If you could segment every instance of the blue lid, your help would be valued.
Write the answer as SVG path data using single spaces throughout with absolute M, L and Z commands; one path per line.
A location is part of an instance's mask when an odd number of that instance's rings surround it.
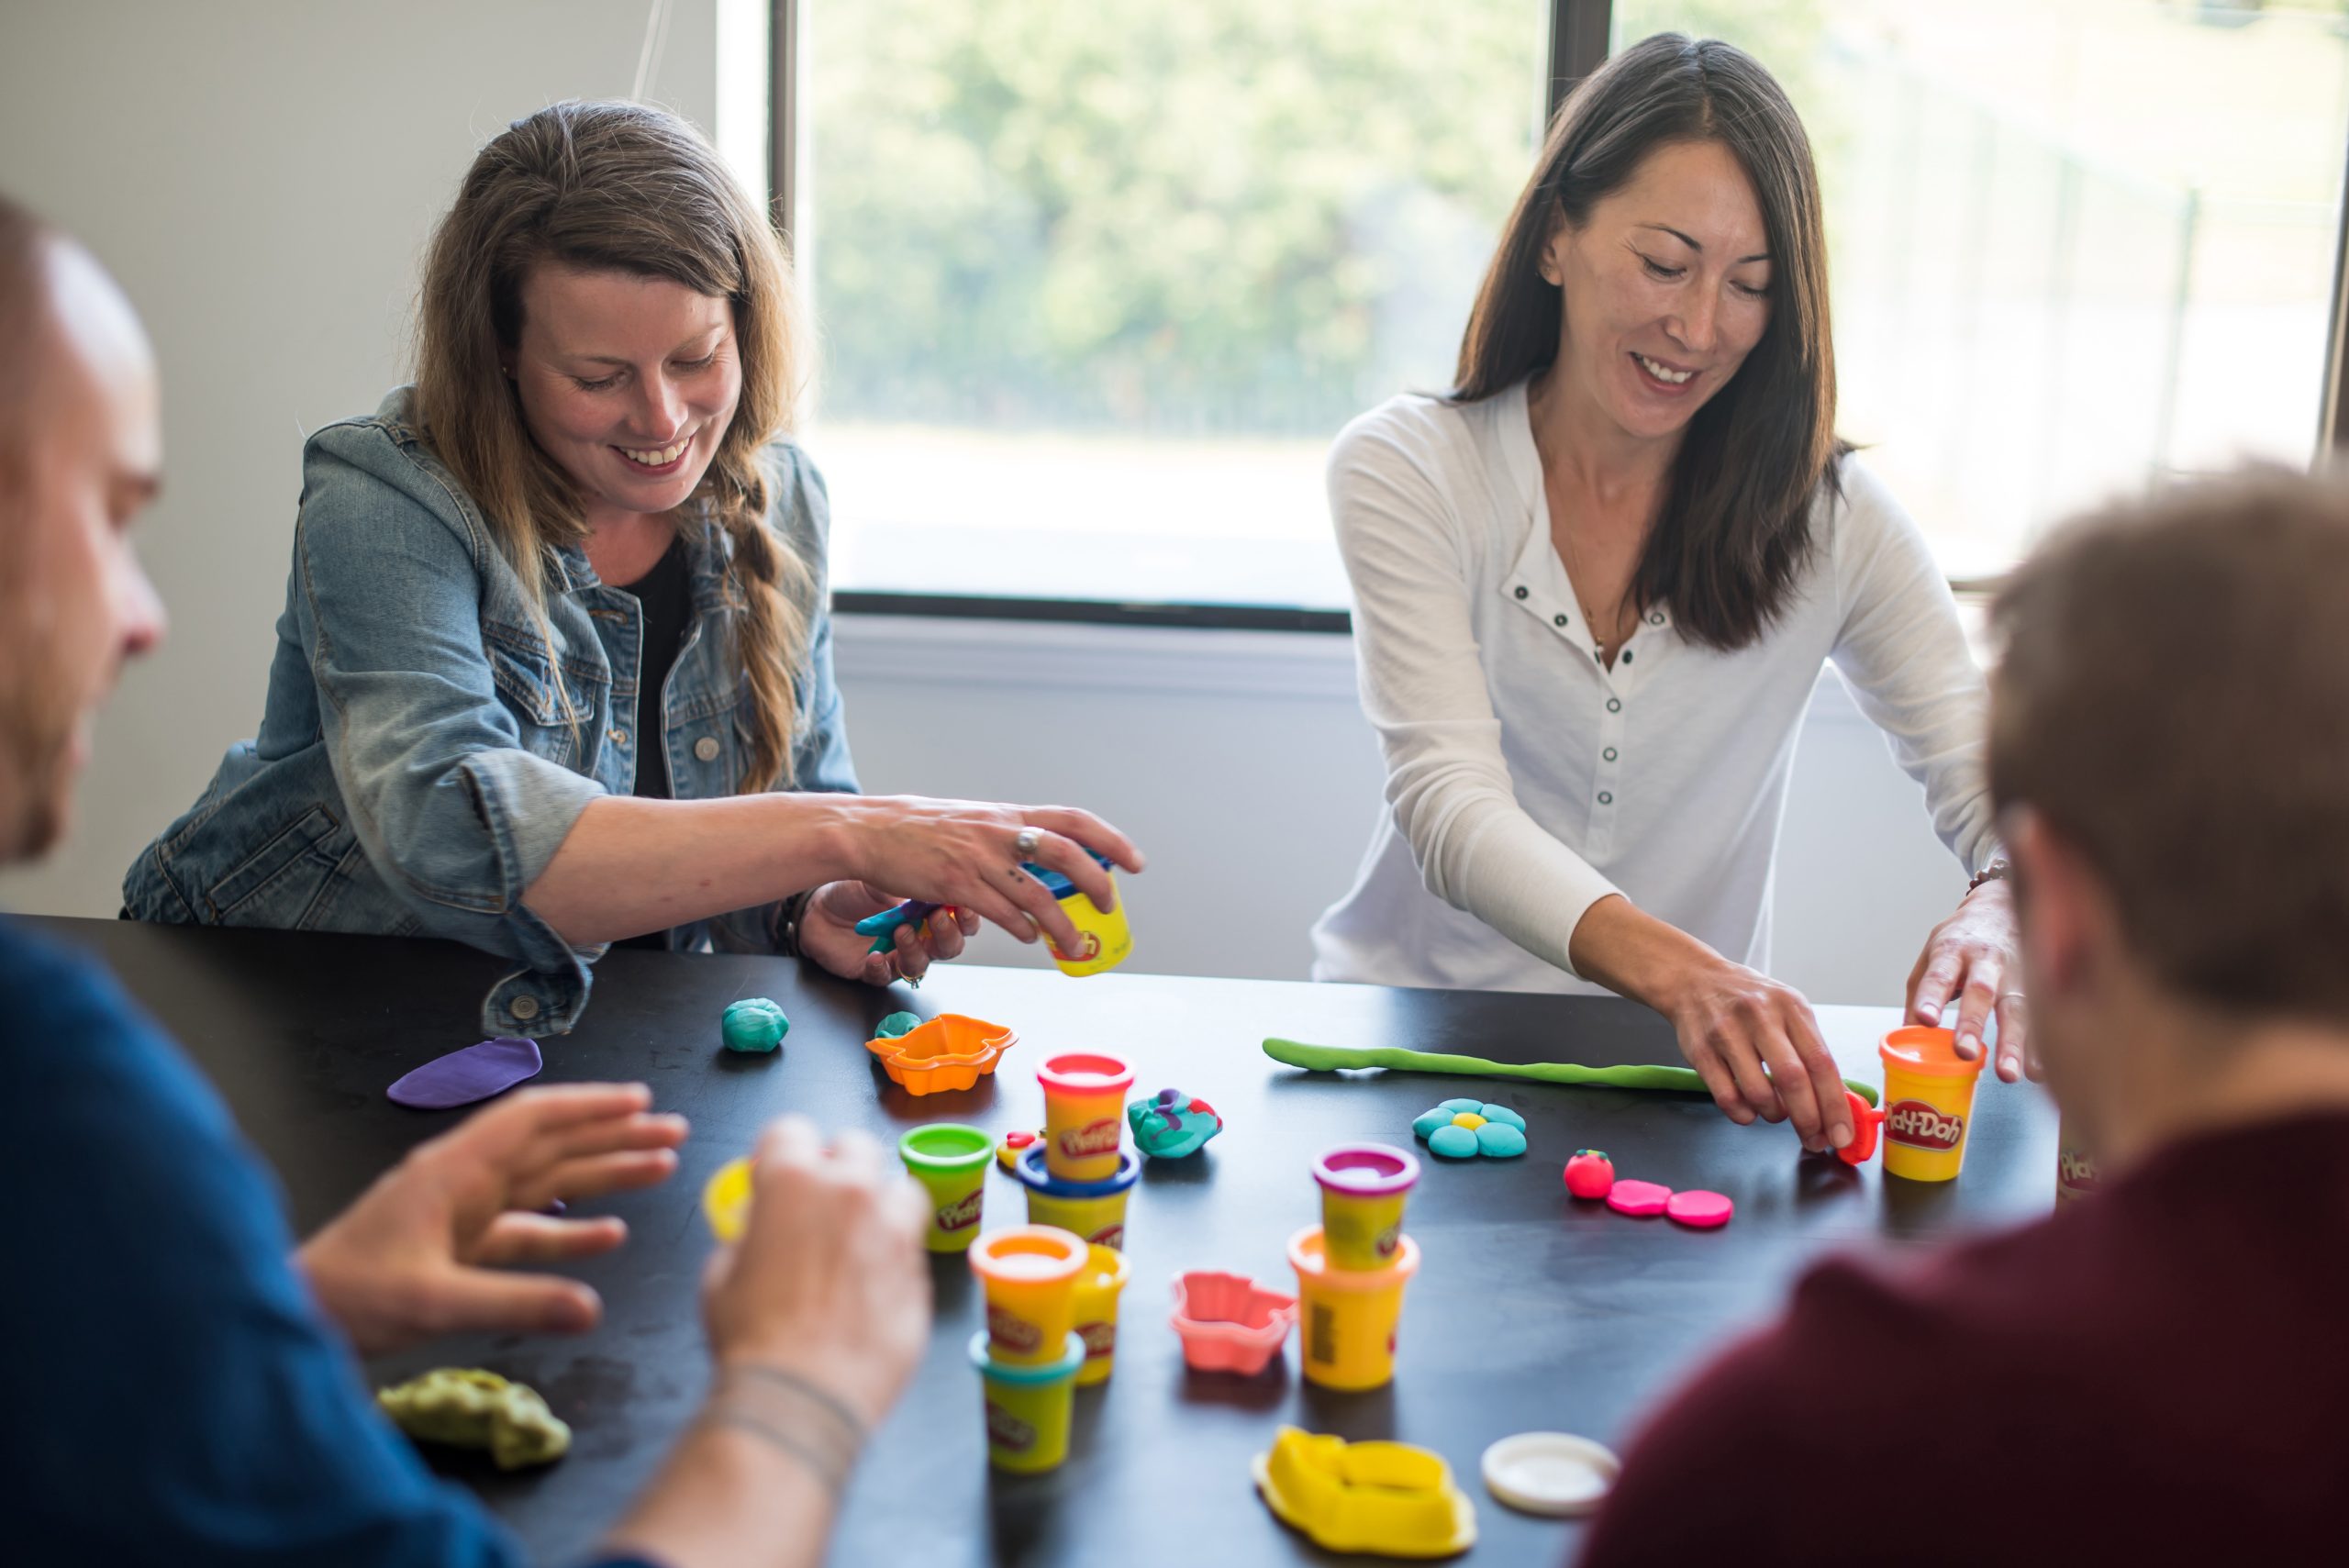
M 1038 879 L 1055 900 L 1064 899 L 1079 890 L 1065 874 L 1032 862 L 1023 862 L 1023 869 Z M 1087 852 L 1106 872 L 1114 870 L 1113 862 L 1107 857 L 1088 849 Z
M 973 1364 L 988 1379 L 1009 1384 L 1049 1384 L 1073 1378 L 1085 1361 L 1087 1352 L 1083 1334 L 1074 1330 L 1068 1334 L 1063 1354 L 1058 1360 L 1040 1365 L 1011 1364 L 996 1361 L 990 1353 L 988 1330 L 979 1329 L 969 1342 L 968 1352 Z
M 1112 1176 L 1095 1182 L 1076 1182 L 1051 1175 L 1046 1163 L 1046 1144 L 1040 1139 L 1020 1151 L 1013 1162 L 1011 1173 L 1022 1184 L 1050 1197 L 1067 1199 L 1104 1198 L 1130 1188 L 1140 1177 L 1142 1165 L 1141 1156 L 1133 1149 L 1120 1149 L 1119 1168 Z

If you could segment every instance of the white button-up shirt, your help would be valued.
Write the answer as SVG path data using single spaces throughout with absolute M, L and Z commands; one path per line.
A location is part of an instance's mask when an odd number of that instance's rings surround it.
M 1987 695 L 1945 581 L 1914 525 L 1860 461 L 1844 459 L 1840 500 L 1822 493 L 1813 510 L 1813 549 L 1781 614 L 1756 642 L 1727 653 L 1682 640 L 1664 606 L 1649 606 L 1611 669 L 1601 661 L 1552 538 L 1552 522 L 1522 385 L 1475 405 L 1403 395 L 1354 420 L 1337 439 L 1327 471 L 1333 520 L 1353 588 L 1360 694 L 1386 756 L 1387 804 L 1353 888 L 1315 927 L 1315 979 L 1530 992 L 1594 990 L 1569 972 L 1568 940 L 1589 906 L 1615 892 L 1737 962 L 1768 970 L 1773 862 L 1799 728 L 1824 661 L 1832 660 L 1909 773 L 1922 784 L 1937 833 L 1974 870 L 1995 850 L 1983 752 Z

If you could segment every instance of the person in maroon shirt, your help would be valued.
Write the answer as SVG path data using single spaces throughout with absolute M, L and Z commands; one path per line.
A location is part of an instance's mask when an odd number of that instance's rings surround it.
M 1990 770 L 2018 891 L 2032 1046 L 2070 1128 L 2088 1134 L 2103 1186 L 2040 1223 L 1955 1249 L 1906 1273 L 1838 1261 L 1804 1277 L 1783 1320 L 1734 1348 L 1654 1416 L 1586 1541 L 1584 1568 L 1647 1563 L 2231 1563 L 2349 1562 L 2349 493 L 2277 470 L 2188 486 L 2076 523 L 2016 573 L 1992 612 L 2006 650 L 1993 684 Z

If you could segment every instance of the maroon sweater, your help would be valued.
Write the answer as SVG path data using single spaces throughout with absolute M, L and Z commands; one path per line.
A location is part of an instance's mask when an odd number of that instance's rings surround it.
M 1663 1408 L 1628 1453 L 1624 1476 L 1587 1537 L 1583 1568 L 1642 1564 L 1979 1564 L 2021 1562 L 2225 1565 L 2349 1562 L 2349 1117 L 2333 1114 L 2212 1136 L 2170 1149 L 2042 1223 L 1950 1250 L 1902 1274 L 1832 1262 L 1806 1274 L 1783 1321 L 1734 1348 Z

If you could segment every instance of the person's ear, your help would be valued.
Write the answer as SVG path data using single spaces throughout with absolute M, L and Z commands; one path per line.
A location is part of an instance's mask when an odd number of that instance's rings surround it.
M 1565 252 L 1569 238 L 1569 227 L 1561 212 L 1554 215 L 1550 232 L 1543 244 L 1536 268 L 1543 281 L 1553 287 L 1563 286 Z

